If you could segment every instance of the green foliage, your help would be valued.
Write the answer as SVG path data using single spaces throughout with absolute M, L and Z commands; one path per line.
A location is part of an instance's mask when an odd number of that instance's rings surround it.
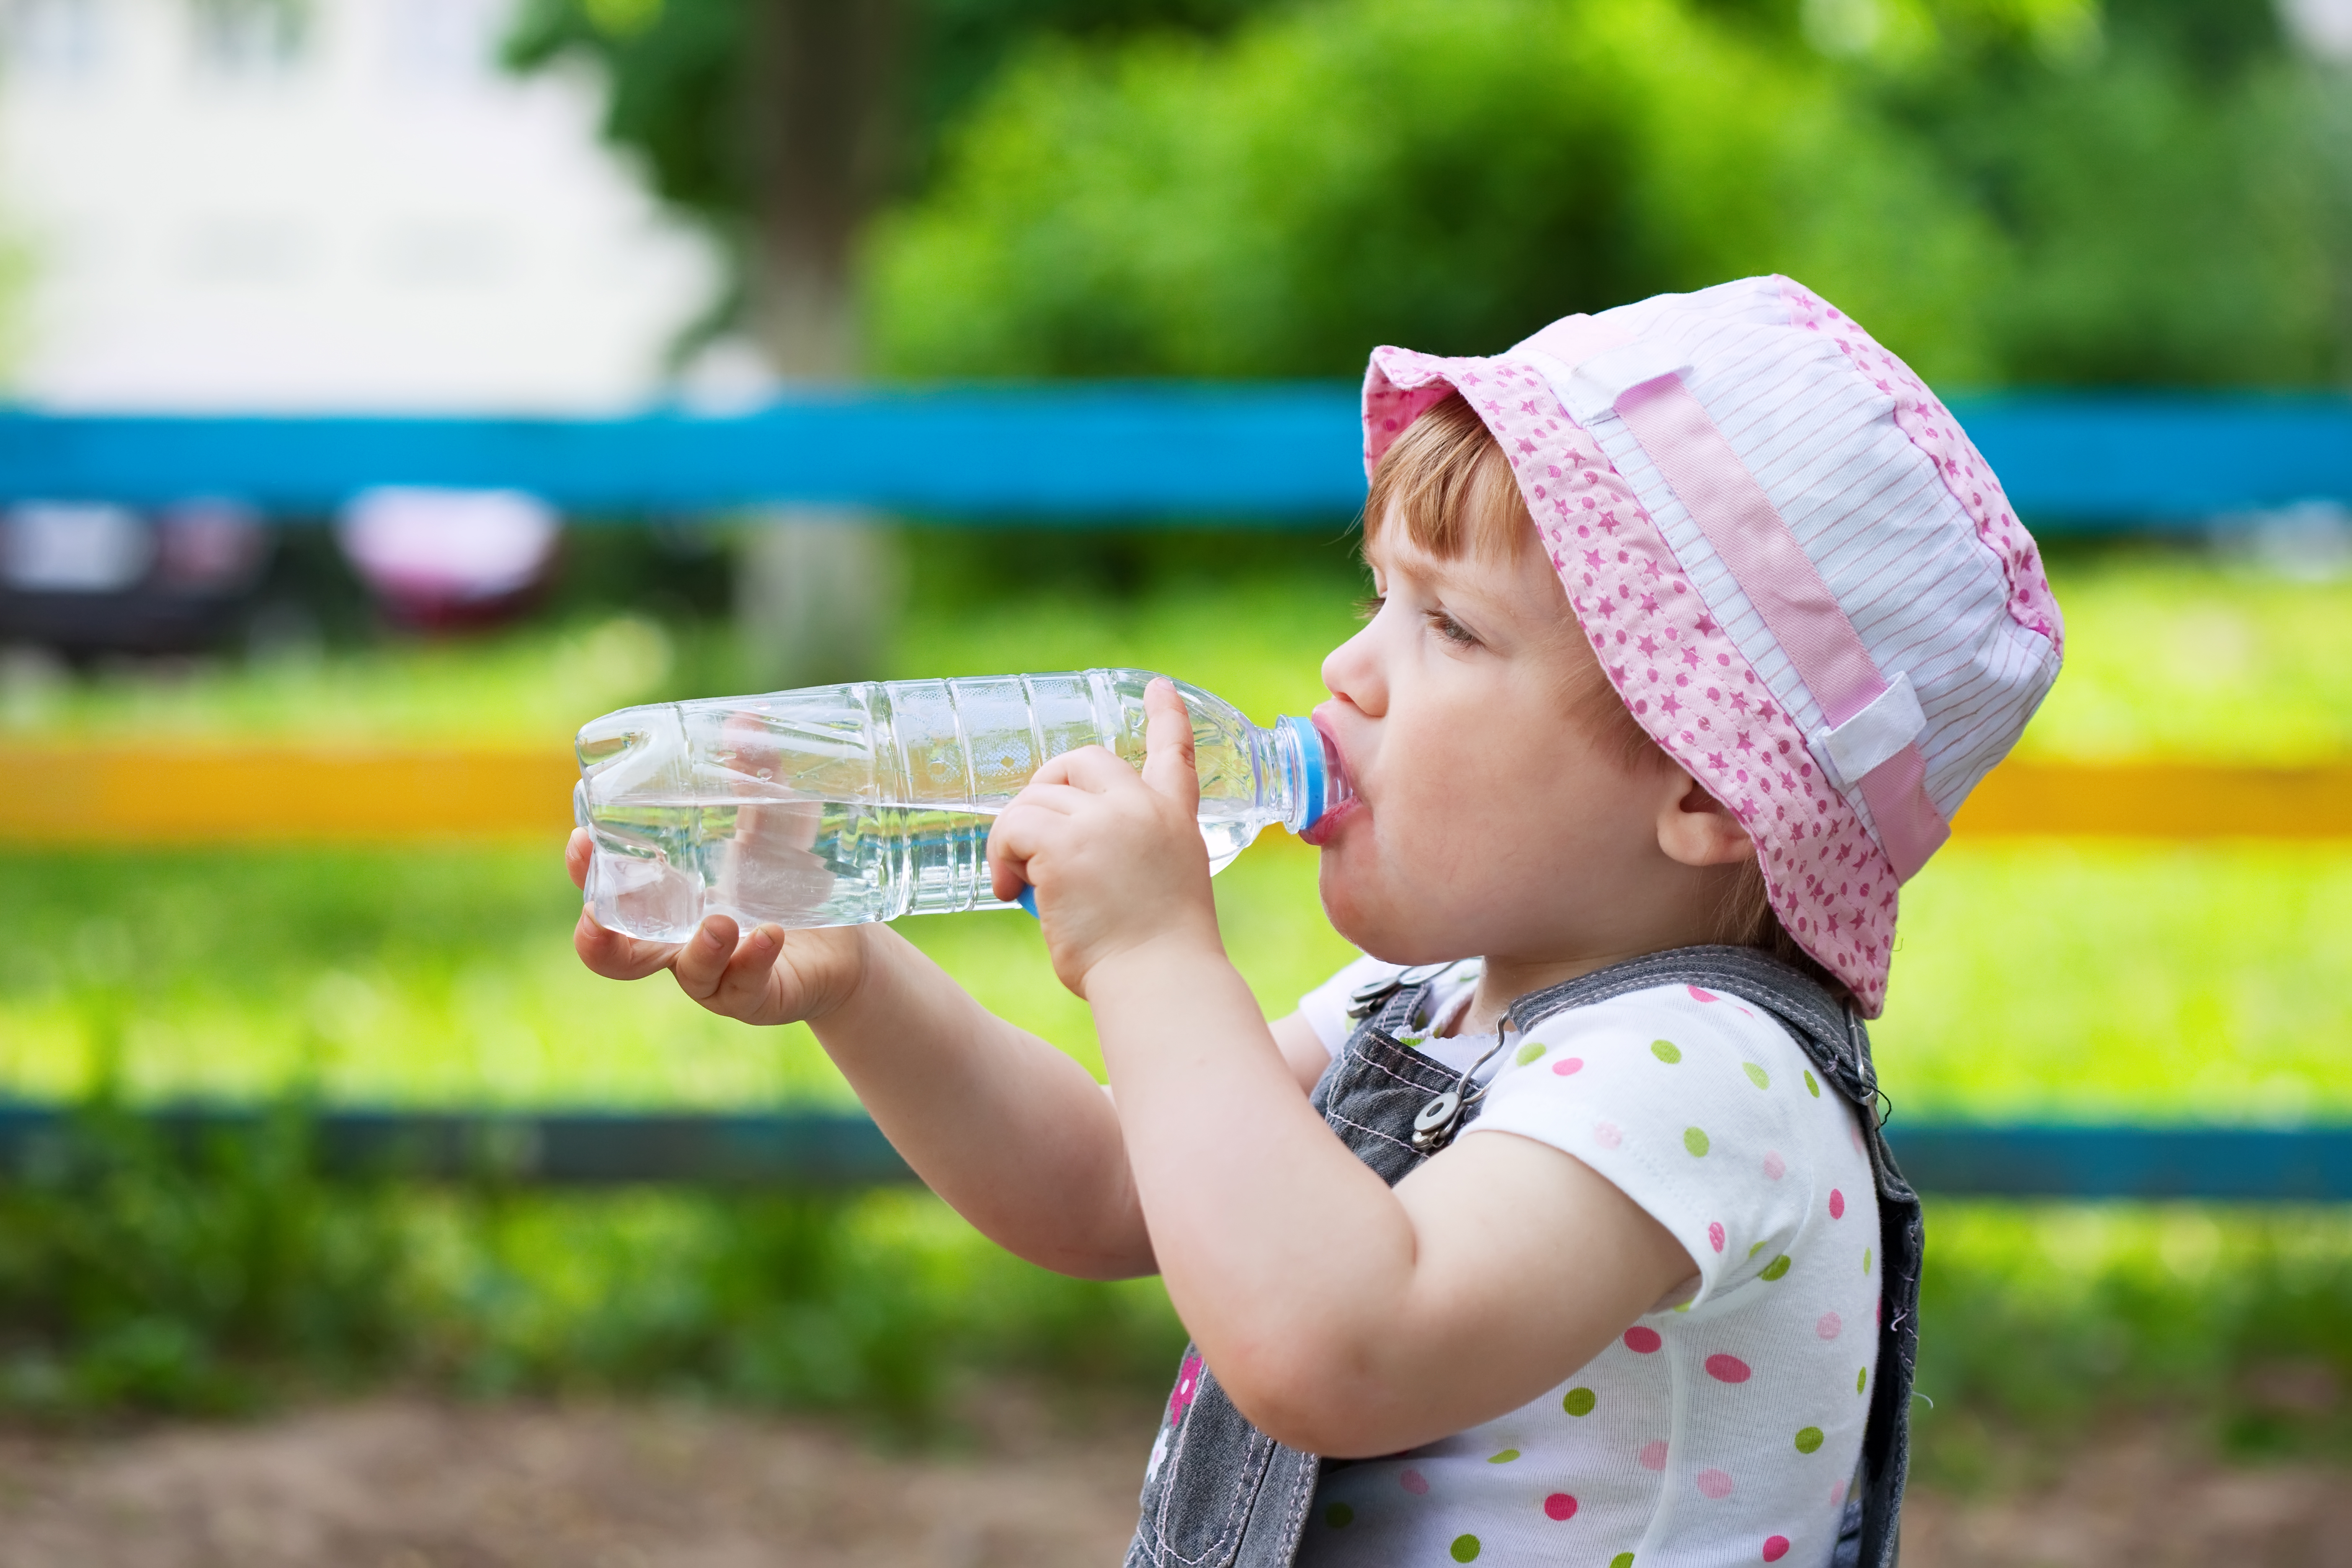
M 1918 1389 L 1935 1403 L 1914 1411 L 1923 1478 L 1949 1485 L 2030 1479 L 2030 1458 L 2004 1442 L 2020 1426 L 2049 1443 L 2079 1433 L 2095 1415 L 2122 1403 L 2201 1413 L 2222 1447 L 2247 1455 L 2352 1445 L 2352 1412 L 2335 1392 L 2352 1373 L 2352 1219 L 2341 1210 L 2239 1210 L 2199 1205 L 2018 1205 L 1942 1202 L 1929 1205 L 1930 1259 L 1923 1290 Z
M 384 1367 L 404 1331 L 396 1277 L 404 1250 L 388 1200 L 366 1190 L 329 1191 L 311 1175 L 307 1124 L 299 1105 L 289 1104 L 254 1133 L 216 1139 L 187 1158 L 165 1147 L 154 1130 L 103 1089 L 85 1102 L 74 1124 L 0 1183 L 0 1407 L 53 1413 L 91 1408 L 236 1409 L 255 1398 L 257 1369 L 366 1372 Z
M 2305 384 L 2341 374 L 2347 172 L 2339 146 L 2345 80 L 2288 55 L 2266 7 L 2221 0 L 1329 0 L 1258 17 L 1222 42 L 1043 46 L 1004 74 L 953 136 L 940 178 L 872 236 L 871 332 L 883 366 L 900 374 L 1354 374 L 1370 343 L 1392 341 L 1439 353 L 1494 352 L 1557 315 L 1755 272 L 1786 270 L 1844 305 L 1931 378 L 1966 382 Z
M 1275 14 L 1219 47 L 1155 39 L 1114 50 L 1043 49 L 1004 80 L 959 138 L 954 157 L 931 195 L 882 226 L 873 243 L 874 339 L 883 365 L 909 374 L 1352 374 L 1372 342 L 1402 342 L 1439 353 L 1490 352 L 1563 312 L 1778 267 L 1807 273 L 1932 364 L 1968 363 L 1964 290 L 1990 252 L 1972 216 L 1936 195 L 1934 171 L 1853 116 L 1821 65 L 1709 23 L 1675 0 L 1363 0 Z
M 523 0 L 505 44 L 507 63 L 526 73 L 572 60 L 591 63 L 605 79 L 603 136 L 632 157 L 660 197 L 700 222 L 737 258 L 760 205 L 761 150 L 752 145 L 755 100 L 773 89 L 760 79 L 751 37 L 757 0 Z M 940 128 L 959 115 L 1010 56 L 1035 37 L 1116 38 L 1164 31 L 1215 34 L 1268 0 L 901 0 L 902 48 L 894 188 L 919 185 L 934 154 Z M 725 325 L 741 302 L 732 298 L 714 301 L 709 326 Z
M 2347 99 L 2345 79 L 2287 55 L 2267 5 L 2139 3 L 2109 7 L 2105 40 L 2094 58 L 1998 57 L 1856 70 L 1855 83 L 1896 124 L 1934 149 L 1937 162 L 2004 236 L 2003 268 L 1980 303 L 1990 342 L 2004 379 L 2052 384 L 2304 384 L 2339 379 L 2346 369 L 2347 167 L 2339 150 Z
M 801 1409 L 848 1411 L 900 1433 L 933 1429 L 963 1379 L 1034 1370 L 1109 1385 L 1145 1385 L 1172 1363 L 1181 1336 L 1157 1288 L 1065 1280 L 995 1252 L 925 1195 L 646 1192 L 584 1196 L 325 1184 L 313 1173 L 304 1109 L 289 1102 L 257 1131 L 220 1134 L 199 1151 L 173 1150 L 119 1104 L 100 1098 L 0 1189 L 0 1412 L 59 1418 L 113 1410 L 234 1413 L 299 1386 L 404 1376 L 478 1394 L 653 1391 Z

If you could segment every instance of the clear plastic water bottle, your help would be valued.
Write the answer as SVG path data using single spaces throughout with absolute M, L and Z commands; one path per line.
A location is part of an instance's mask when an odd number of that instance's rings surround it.
M 984 850 L 992 822 L 1048 757 L 1098 742 L 1138 767 L 1145 757 L 1145 670 L 1099 669 L 1025 676 L 863 683 L 621 709 L 579 731 L 575 818 L 595 841 L 585 898 L 600 924 L 645 940 L 682 942 L 709 913 L 803 929 L 891 920 L 905 914 L 1009 908 L 993 898 Z M 1192 720 L 1202 834 L 1216 871 L 1273 823 L 1302 834 L 1349 795 L 1335 752 L 1309 720 L 1287 717 L 1263 730 L 1214 695 L 1175 682 Z

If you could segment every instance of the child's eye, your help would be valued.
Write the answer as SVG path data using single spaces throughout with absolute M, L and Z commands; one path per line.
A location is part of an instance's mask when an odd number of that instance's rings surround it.
M 1441 610 L 1426 612 L 1429 624 L 1441 637 L 1460 646 L 1478 646 L 1479 640 L 1476 636 L 1448 614 Z
M 1361 595 L 1356 602 L 1355 611 L 1358 620 L 1368 623 L 1376 618 L 1386 602 L 1384 596 L 1377 593 Z

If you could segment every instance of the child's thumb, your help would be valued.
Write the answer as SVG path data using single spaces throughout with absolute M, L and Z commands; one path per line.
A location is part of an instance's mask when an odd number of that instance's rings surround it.
M 1149 684 L 1144 700 L 1146 713 L 1146 759 L 1142 771 L 1143 782 L 1156 792 L 1180 800 L 1189 810 L 1197 806 L 1199 792 L 1191 716 L 1171 680 L 1160 677 Z

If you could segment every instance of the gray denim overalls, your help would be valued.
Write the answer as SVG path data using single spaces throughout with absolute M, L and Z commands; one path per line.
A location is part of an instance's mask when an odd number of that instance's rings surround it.
M 1898 1516 L 1906 1475 L 1924 1228 L 1918 1198 L 1896 1169 L 1878 1128 L 1875 1082 L 1864 1021 L 1808 977 L 1753 948 L 1706 945 L 1651 954 L 1521 997 L 1507 1011 L 1522 1033 L 1559 1012 L 1664 984 L 1690 984 L 1738 996 L 1768 1010 L 1785 1026 L 1825 1079 L 1856 1108 L 1876 1178 L 1885 1271 L 1877 1364 L 1859 1469 L 1832 1561 L 1837 1568 L 1888 1568 L 1896 1560 Z M 1318 1486 L 1321 1460 L 1262 1435 L 1242 1415 L 1208 1370 L 1201 1369 L 1189 1401 L 1171 1398 L 1157 1467 L 1145 1481 L 1139 1525 L 1125 1568 L 1289 1568 Z M 1400 1044 L 1397 1036 L 1425 1021 L 1435 967 L 1407 973 L 1357 993 L 1359 1026 L 1318 1082 L 1310 1100 L 1354 1154 L 1392 1185 L 1475 1117 L 1479 1090 L 1467 1077 Z

